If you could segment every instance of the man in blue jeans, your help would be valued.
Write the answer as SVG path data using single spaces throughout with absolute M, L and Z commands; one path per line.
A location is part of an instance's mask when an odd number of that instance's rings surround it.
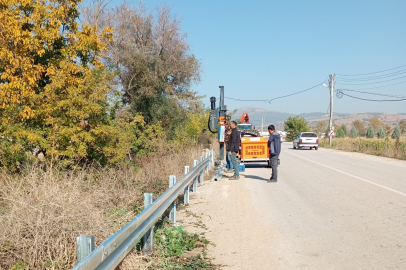
M 239 178 L 239 169 L 236 155 L 239 151 L 240 147 L 240 134 L 236 127 L 237 127 L 237 123 L 233 120 L 230 125 L 231 129 L 232 129 L 229 140 L 229 154 L 231 154 L 231 159 L 234 169 L 234 176 L 229 179 L 231 180 L 238 180 Z
M 269 135 L 268 145 L 270 153 L 270 162 L 272 170 L 272 174 L 271 178 L 267 181 L 268 183 L 273 182 L 277 182 L 278 173 L 277 169 L 278 165 L 278 161 L 281 150 L 281 139 L 280 134 L 276 131 L 275 130 L 275 126 L 271 124 L 268 128 L 268 129 L 270 136 Z
M 233 172 L 233 164 L 231 160 L 230 151 L 230 145 L 229 141 L 231 133 L 231 130 L 229 129 L 227 129 L 225 133 L 226 152 L 226 160 L 227 164 L 225 173 L 226 172 Z

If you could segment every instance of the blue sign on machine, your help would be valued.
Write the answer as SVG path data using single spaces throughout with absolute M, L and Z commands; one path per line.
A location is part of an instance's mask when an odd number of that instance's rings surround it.
M 225 126 L 219 126 L 218 133 L 218 141 L 220 142 L 224 142 L 225 140 Z

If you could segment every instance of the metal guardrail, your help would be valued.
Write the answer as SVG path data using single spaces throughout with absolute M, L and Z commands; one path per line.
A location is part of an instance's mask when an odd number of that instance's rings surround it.
M 189 196 L 190 184 L 193 180 L 193 192 L 197 192 L 198 180 L 200 177 L 200 183 L 203 184 L 203 175 L 209 171 L 214 165 L 214 150 L 211 150 L 204 159 L 202 156 L 199 164 L 197 160 L 194 161 L 194 168 L 189 171 L 189 166 L 185 166 L 185 174 L 180 180 L 176 182 L 176 176 L 170 176 L 170 188 L 155 201 L 151 203 L 152 194 L 148 193 L 144 194 L 145 200 L 145 209 L 117 233 L 109 237 L 100 245 L 95 249 L 91 247 L 87 246 L 90 251 L 94 249 L 91 253 L 77 264 L 72 270 L 115 269 L 140 240 L 145 235 L 148 241 L 149 247 L 152 251 L 152 238 L 149 238 L 149 235 L 154 225 L 159 218 L 160 218 L 169 207 L 170 211 L 169 218 L 172 223 L 176 224 L 176 206 L 175 202 L 179 195 L 184 191 L 185 200 L 185 204 L 189 204 Z M 83 257 L 83 245 L 80 252 Z M 92 241 L 88 241 L 84 245 L 88 245 Z M 79 246 L 80 236 L 80 235 L 77 240 Z M 79 259 L 79 247 L 78 245 L 78 261 Z

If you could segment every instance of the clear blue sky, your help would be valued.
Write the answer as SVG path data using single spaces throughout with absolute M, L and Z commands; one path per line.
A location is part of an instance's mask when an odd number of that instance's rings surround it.
M 219 85 L 225 85 L 226 96 L 244 99 L 269 99 L 302 90 L 322 82 L 330 73 L 353 74 L 373 72 L 406 65 L 406 0 L 344 0 L 338 1 L 316 0 L 312 1 L 296 0 L 264 0 L 260 1 L 220 0 L 143 0 L 143 4 L 152 9 L 161 4 L 165 4 L 171 7 L 181 21 L 183 31 L 187 33 L 192 53 L 201 61 L 203 70 L 201 83 L 192 87 L 201 94 L 206 96 L 204 104 L 208 105 L 210 96 L 219 96 Z M 245 102 L 227 101 L 228 109 L 248 106 L 292 113 L 326 112 L 329 104 L 329 90 L 321 86 L 306 93 L 275 101 L 270 105 L 263 102 Z M 353 113 L 365 112 L 406 113 L 406 101 L 382 103 L 360 101 L 345 97 L 334 100 L 334 111 Z M 405 83 L 390 87 L 367 90 L 364 91 L 387 93 L 406 96 L 406 77 L 395 81 L 374 85 L 351 86 L 351 89 L 380 86 L 404 81 Z M 362 97 L 379 99 L 380 97 L 353 94 Z M 113 0 L 113 5 L 120 4 L 122 0 Z M 394 76 L 382 80 L 398 78 Z M 405 72 L 397 77 L 406 76 Z M 337 88 L 345 86 L 337 84 Z

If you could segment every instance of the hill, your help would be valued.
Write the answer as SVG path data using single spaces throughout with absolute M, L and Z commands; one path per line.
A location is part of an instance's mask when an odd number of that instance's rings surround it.
M 274 124 L 277 129 L 283 130 L 283 122 L 289 117 L 294 117 L 297 115 L 295 114 L 263 109 L 251 107 L 242 107 L 233 115 L 233 119 L 239 119 L 242 113 L 248 113 L 250 117 L 250 122 L 253 123 L 260 131 L 262 123 L 261 120 L 263 118 L 264 131 L 269 124 Z M 333 112 L 333 123 L 336 125 L 346 124 L 349 128 L 354 120 L 360 120 L 366 127 L 371 118 L 378 118 L 384 125 L 388 124 L 394 127 L 402 120 L 406 120 L 406 113 L 390 114 L 379 112 L 369 112 L 353 114 Z M 318 121 L 329 121 L 329 114 L 320 112 L 312 112 L 310 113 L 305 113 L 299 114 L 299 117 L 304 117 L 313 128 Z

